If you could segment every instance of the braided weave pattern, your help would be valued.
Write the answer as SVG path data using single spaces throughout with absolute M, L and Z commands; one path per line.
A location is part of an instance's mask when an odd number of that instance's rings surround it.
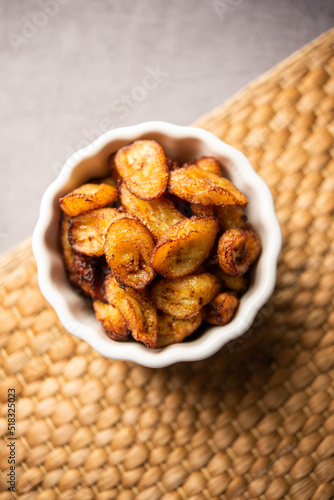
M 19 498 L 23 500 L 112 500 L 173 500 L 250 499 L 329 500 L 334 498 L 334 327 L 333 298 L 334 276 L 334 165 L 333 154 L 334 34 L 332 30 L 282 63 L 238 94 L 235 98 L 196 123 L 243 151 L 272 190 L 283 233 L 284 245 L 278 268 L 277 288 L 273 296 L 259 313 L 250 331 L 207 360 L 193 363 L 183 363 L 157 370 L 103 358 L 84 342 L 68 334 L 61 326 L 54 312 L 41 295 L 37 282 L 36 269 L 29 240 L 0 260 L 0 402 L 0 436 L 5 439 L 7 431 L 7 388 L 15 387 L 17 395 L 17 484 L 15 493 L 8 492 L 4 477 L 8 470 L 8 448 L 0 444 L 0 500 Z

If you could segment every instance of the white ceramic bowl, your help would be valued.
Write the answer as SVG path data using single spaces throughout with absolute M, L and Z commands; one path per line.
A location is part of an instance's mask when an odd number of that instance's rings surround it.
M 68 159 L 57 178 L 47 189 L 42 199 L 39 218 L 33 234 L 33 251 L 37 262 L 39 283 L 42 293 L 55 310 L 62 324 L 68 331 L 87 342 L 96 350 L 104 356 L 115 359 L 130 360 L 149 367 L 161 367 L 182 361 L 192 361 L 205 358 L 213 354 L 228 342 L 244 333 L 250 326 L 259 310 L 272 294 L 275 285 L 277 261 L 281 246 L 281 230 L 275 214 L 273 201 L 269 188 L 253 169 L 246 157 L 239 151 L 223 142 L 209 132 L 199 128 L 175 125 L 156 121 L 112 130 L 104 134 L 90 145 L 79 151 Z M 117 342 L 109 339 L 95 317 L 92 308 L 88 308 L 86 302 L 69 284 L 64 269 L 59 246 L 59 198 L 86 181 L 92 177 L 106 175 L 108 171 L 107 162 L 109 155 L 121 147 L 139 138 L 154 139 L 160 143 L 168 156 L 183 162 L 203 156 L 215 156 L 221 161 L 231 181 L 248 197 L 249 203 L 247 210 L 248 217 L 261 239 L 263 248 L 261 256 L 255 267 L 249 289 L 242 298 L 237 313 L 232 321 L 225 326 L 207 326 L 200 336 L 186 342 L 152 350 L 138 342 Z

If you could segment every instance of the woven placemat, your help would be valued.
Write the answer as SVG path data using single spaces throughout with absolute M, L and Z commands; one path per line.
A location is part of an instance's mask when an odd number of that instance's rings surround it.
M 278 269 L 277 288 L 272 298 L 258 315 L 250 331 L 209 359 L 193 363 L 182 363 L 163 369 L 148 369 L 135 364 L 105 359 L 84 342 L 66 333 L 39 291 L 30 240 L 1 258 L 0 323 L 1 370 L 0 397 L 2 403 L 0 429 L 3 439 L 0 452 L 0 500 L 12 498 L 47 500 L 59 499 L 138 500 L 278 499 L 327 500 L 334 498 L 334 316 L 333 309 L 334 257 L 333 247 L 334 173 L 333 148 L 334 34 L 331 30 L 239 93 L 235 98 L 197 122 L 246 154 L 273 192 L 284 239 L 284 246 Z M 16 493 L 8 492 L 7 399 L 9 386 L 16 389 Z

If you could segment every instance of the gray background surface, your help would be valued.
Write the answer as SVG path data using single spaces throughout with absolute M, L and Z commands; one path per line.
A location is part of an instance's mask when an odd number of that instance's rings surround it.
M 334 3 L 330 0 L 112 0 L 0 0 L 1 35 L 0 54 L 1 89 L 0 98 L 1 131 L 0 204 L 0 252 L 5 251 L 32 233 L 38 214 L 40 199 L 45 189 L 54 179 L 68 156 L 107 129 L 153 119 L 167 120 L 179 124 L 188 124 L 221 103 L 250 81 L 302 46 L 333 26 Z

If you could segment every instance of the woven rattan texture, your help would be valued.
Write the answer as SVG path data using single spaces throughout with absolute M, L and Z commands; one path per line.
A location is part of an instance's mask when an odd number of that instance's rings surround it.
M 3 444 L 0 453 L 0 500 L 18 497 L 22 499 L 137 500 L 279 499 L 324 500 L 334 499 L 334 318 L 333 307 L 334 257 L 333 252 L 334 168 L 333 153 L 334 35 L 332 31 L 309 45 L 237 95 L 234 99 L 197 123 L 245 152 L 273 192 L 284 238 L 284 246 L 278 269 L 277 289 L 246 335 L 207 360 L 154 370 L 129 363 L 104 359 L 84 342 L 66 333 L 38 289 L 35 265 L 29 242 L 1 259 L 1 284 L 0 336 L 1 370 L 0 396 L 1 400 L 0 432 L 5 439 L 7 426 L 7 387 L 15 387 L 17 395 L 17 483 L 15 495 L 7 491 L 4 475 L 8 470 L 8 449 Z

